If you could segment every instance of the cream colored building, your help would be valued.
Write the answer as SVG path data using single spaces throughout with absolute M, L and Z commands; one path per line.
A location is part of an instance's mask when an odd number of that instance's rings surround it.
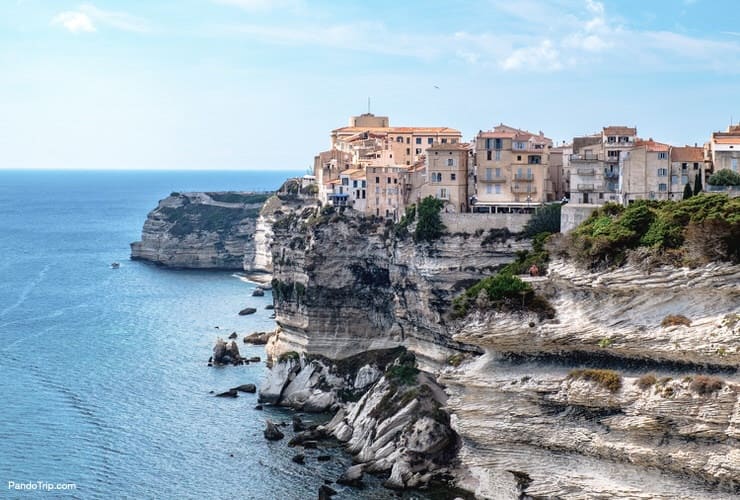
M 421 198 L 432 196 L 443 201 L 445 211 L 455 213 L 468 211 L 469 204 L 468 185 L 468 170 L 470 145 L 465 143 L 457 143 L 455 144 L 436 144 L 427 149 L 426 166 L 426 182 L 421 190 Z
M 684 146 L 686 147 L 672 147 L 669 154 L 670 160 L 670 175 L 669 198 L 677 200 L 682 199 L 684 187 L 687 182 L 690 184 L 693 190 L 695 186 L 695 180 L 698 173 L 703 186 L 706 190 L 706 180 L 705 175 L 710 163 L 705 157 L 705 153 L 704 148 L 698 147 Z
M 570 199 L 573 203 L 586 204 L 600 204 L 620 201 L 620 163 L 627 151 L 634 147 L 637 140 L 637 129 L 633 127 L 617 126 L 603 127 L 601 134 L 573 138 L 573 152 L 570 157 Z
M 476 192 L 473 210 L 477 212 L 494 212 L 531 211 L 536 206 L 548 200 L 549 180 L 549 159 L 552 141 L 541 132 L 536 134 L 501 124 L 492 130 L 479 132 L 475 141 Z
M 724 132 L 716 132 L 712 133 L 711 140 L 705 145 L 707 159 L 711 160 L 713 173 L 726 168 L 740 174 L 740 124 L 736 125 L 732 125 Z
M 650 139 L 646 141 L 636 140 L 633 147 L 620 153 L 622 157 L 621 172 L 621 201 L 624 205 L 639 200 L 662 200 L 673 199 L 677 188 L 670 183 L 670 145 L 657 142 Z M 683 193 L 683 185 L 680 185 L 680 192 Z
M 407 167 L 402 165 L 388 165 L 384 166 L 370 166 L 365 169 L 367 184 L 367 197 L 365 213 L 373 216 L 387 218 L 398 221 L 405 211 L 405 187 L 407 171 Z

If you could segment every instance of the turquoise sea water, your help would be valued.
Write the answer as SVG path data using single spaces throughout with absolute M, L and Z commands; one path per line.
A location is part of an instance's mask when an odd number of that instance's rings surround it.
M 304 467 L 289 460 L 298 450 L 288 448 L 285 441 L 271 444 L 262 437 L 265 417 L 288 422 L 291 413 L 277 409 L 255 410 L 256 395 L 243 394 L 237 399 L 215 398 L 209 391 L 222 391 L 239 384 L 260 382 L 265 373 L 264 364 L 210 369 L 205 365 L 217 336 L 271 329 L 273 323 L 264 307 L 272 297 L 251 298 L 252 285 L 227 272 L 173 271 L 129 260 L 129 243 L 138 239 L 147 212 L 172 191 L 217 190 L 273 190 L 287 177 L 301 172 L 161 172 L 0 171 L 0 482 L 0 497 L 149 498 L 315 498 L 324 479 L 336 479 L 350 461 L 337 450 L 330 450 L 333 460 L 320 465 L 308 450 Z M 76 491 L 26 492 L 7 489 L 7 482 L 76 483 Z M 336 498 L 388 498 L 394 495 L 376 484 L 362 491 L 342 489 Z M 243 354 L 265 357 L 262 348 L 240 345 Z M 236 313 L 245 306 L 257 306 L 258 314 L 241 318 Z M 119 270 L 108 267 L 114 260 L 122 264 Z

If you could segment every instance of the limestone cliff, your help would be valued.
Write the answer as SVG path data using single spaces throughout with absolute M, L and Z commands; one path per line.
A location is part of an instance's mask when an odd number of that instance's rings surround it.
M 279 332 L 267 346 L 272 359 L 291 351 L 338 360 L 369 350 L 404 345 L 416 354 L 420 366 L 437 377 L 449 395 L 446 405 L 453 428 L 461 438 L 459 483 L 482 498 L 554 497 L 563 498 L 703 498 L 740 495 L 740 407 L 737 368 L 740 361 L 740 266 L 714 264 L 695 269 L 660 268 L 649 272 L 629 267 L 601 273 L 582 271 L 565 262 L 551 263 L 548 278 L 533 284 L 556 310 L 553 318 L 525 312 L 475 311 L 458 320 L 450 318 L 450 301 L 469 285 L 513 259 L 515 251 L 529 247 L 527 241 L 509 237 L 506 233 L 450 234 L 433 243 L 418 244 L 395 233 L 394 228 L 357 216 L 309 209 L 282 215 L 273 226 L 274 295 Z M 355 405 L 344 409 L 343 423 L 358 431 L 359 439 L 345 434 L 358 460 L 373 456 L 380 446 L 369 441 L 360 446 L 363 435 L 371 435 L 367 417 L 354 426 Z M 315 398 L 327 390 L 317 379 L 308 392 Z M 412 483 L 420 478 L 407 470 L 404 477 Z M 368 389 L 383 391 L 381 379 Z M 682 317 L 682 321 L 666 321 L 670 316 Z

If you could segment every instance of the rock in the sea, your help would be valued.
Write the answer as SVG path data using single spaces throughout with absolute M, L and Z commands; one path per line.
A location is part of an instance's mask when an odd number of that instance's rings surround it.
M 237 334 L 236 332 L 232 332 L 232 334 L 230 334 L 228 338 L 233 340 L 237 338 Z
M 268 310 L 274 310 L 274 306 L 273 304 L 269 304 L 265 306 L 265 309 Z
M 303 441 L 302 445 L 304 449 L 316 449 L 318 446 L 318 442 L 314 440 L 305 440 L 307 441 Z
M 359 486 L 362 484 L 363 468 L 363 464 L 359 464 L 351 466 L 347 469 L 337 481 L 338 484 L 346 485 L 351 486 Z
M 305 462 L 305 455 L 301 454 L 298 454 L 292 457 L 292 461 L 298 464 L 304 464 Z
M 292 416 L 292 423 L 293 431 L 296 432 L 301 432 L 306 430 L 306 428 L 302 421 L 300 417 L 296 416 Z
M 323 439 L 327 437 L 326 429 L 321 428 L 313 429 L 296 433 L 290 440 L 288 444 L 290 446 L 302 445 L 306 448 L 317 448 L 317 440 Z M 307 442 L 312 443 L 307 446 L 304 444 Z
M 261 297 L 265 295 L 264 290 L 263 290 L 259 288 L 255 288 L 252 293 L 252 296 L 257 297 Z
M 255 410 L 263 410 L 263 405 L 259 404 L 254 407 Z
M 268 440 L 275 441 L 280 440 L 284 438 L 284 434 L 280 430 L 277 425 L 270 420 L 266 418 L 266 427 L 264 431 L 264 437 Z
M 217 340 L 213 350 L 213 357 L 212 355 L 213 364 L 218 365 L 234 364 L 235 365 L 241 364 L 242 360 L 237 344 L 233 341 L 229 344 L 219 338 Z
M 328 500 L 337 493 L 334 489 L 324 484 L 319 487 L 318 499 L 321 500 Z
M 232 389 L 241 392 L 252 393 L 256 393 L 256 388 L 255 384 L 247 383 L 249 384 L 243 384 Z
M 238 393 L 236 389 L 228 389 L 230 390 L 220 393 L 216 394 L 216 397 L 234 397 L 234 398 L 238 396 Z
M 243 342 L 246 343 L 256 345 L 265 345 L 268 341 L 273 332 L 256 332 L 251 334 L 244 337 Z
M 330 455 L 320 455 L 316 457 L 319 462 L 324 462 L 332 460 Z
M 252 307 L 248 307 L 243 309 L 237 313 L 241 316 L 254 314 L 256 311 L 256 309 Z
M 258 356 L 253 356 L 248 359 L 249 362 L 255 363 L 259 363 L 261 360 L 262 359 Z

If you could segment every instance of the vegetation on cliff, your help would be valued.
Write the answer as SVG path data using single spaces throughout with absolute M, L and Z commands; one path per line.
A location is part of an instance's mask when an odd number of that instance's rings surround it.
M 429 196 L 420 201 L 418 208 L 418 221 L 414 233 L 414 241 L 418 242 L 425 241 L 434 241 L 444 234 L 446 229 L 441 219 L 440 211 L 443 206 L 443 202 L 435 197 Z
M 262 193 L 208 193 L 211 198 L 217 201 L 227 201 L 231 203 L 241 203 L 246 205 L 239 207 L 226 207 L 201 203 L 194 203 L 185 195 L 178 194 L 177 196 L 182 198 L 182 204 L 178 206 L 165 206 L 158 209 L 163 218 L 172 224 L 169 230 L 170 234 L 179 237 L 194 233 L 207 232 L 227 233 L 234 229 L 237 222 L 249 218 L 256 219 L 259 215 L 261 204 L 271 195 Z
M 740 198 L 733 198 L 720 194 L 695 196 L 683 201 L 638 201 L 627 207 L 609 203 L 593 212 L 589 218 L 571 233 L 562 236 L 550 249 L 559 255 L 570 258 L 589 268 L 618 266 L 626 262 L 629 250 L 643 249 L 655 256 L 660 255 L 663 262 L 681 265 L 698 265 L 713 261 L 723 261 L 740 262 Z
M 722 169 L 712 175 L 708 180 L 708 184 L 712 185 L 721 186 L 736 186 L 740 185 L 740 174 L 729 169 Z

